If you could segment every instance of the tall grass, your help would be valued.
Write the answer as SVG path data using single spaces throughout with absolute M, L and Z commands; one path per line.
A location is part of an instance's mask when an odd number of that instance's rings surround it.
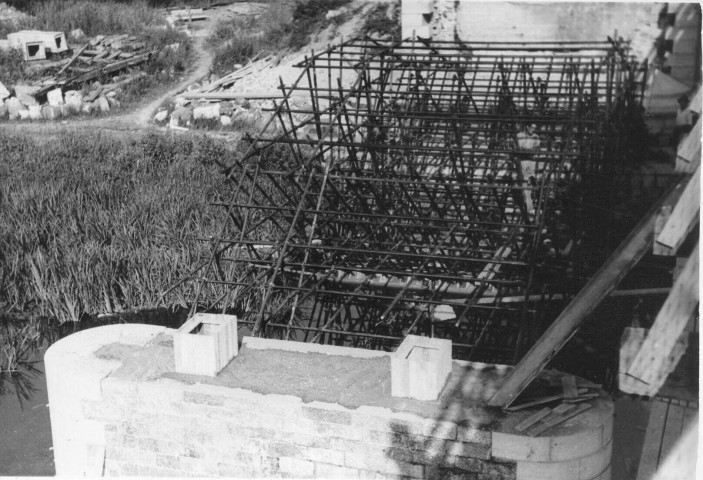
M 214 158 L 224 159 L 231 155 L 222 145 L 207 139 L 174 139 L 152 134 L 133 142 L 88 133 L 66 133 L 49 142 L 17 135 L 4 138 L 0 145 L 0 244 L 0 311 L 33 311 L 65 321 L 76 321 L 89 314 L 153 307 L 159 304 L 161 292 L 187 274 L 198 261 L 210 253 L 210 245 L 195 241 L 197 237 L 208 237 L 218 230 L 220 215 L 208 203 L 223 187 L 213 163 Z M 165 301 L 172 304 L 186 302 L 181 293 L 176 292 Z

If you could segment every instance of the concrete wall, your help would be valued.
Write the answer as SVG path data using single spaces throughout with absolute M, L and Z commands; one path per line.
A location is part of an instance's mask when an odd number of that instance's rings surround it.
M 613 403 L 606 399 L 596 401 L 589 416 L 565 424 L 545 436 L 531 437 L 515 433 L 514 426 L 536 410 L 504 415 L 485 411 L 479 407 L 402 399 L 387 403 L 353 406 L 227 386 L 202 377 L 174 374 L 168 359 L 171 330 L 141 325 L 122 325 L 89 329 L 55 343 L 45 355 L 57 475 L 103 475 L 366 478 L 461 478 L 478 480 L 525 479 L 609 479 Z M 384 357 L 388 354 L 363 350 L 246 338 L 241 351 L 266 348 L 283 349 L 365 358 Z M 311 378 L 311 391 L 324 388 L 325 378 Z M 219 376 L 231 377 L 234 362 Z M 453 406 L 463 413 L 459 416 L 446 414 Z M 268 383 L 277 382 L 276 371 L 272 369 Z M 468 365 L 455 362 L 455 369 L 460 370 Z M 461 385 L 467 387 L 482 380 L 476 379 Z

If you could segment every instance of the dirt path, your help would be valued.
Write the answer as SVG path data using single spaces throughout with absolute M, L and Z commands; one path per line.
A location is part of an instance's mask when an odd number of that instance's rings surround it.
M 205 43 L 221 17 L 220 9 L 214 8 L 208 19 L 197 23 L 198 29 L 192 32 L 193 44 L 192 56 L 194 63 L 181 81 L 171 87 L 166 91 L 158 94 L 156 98 L 146 100 L 146 104 L 137 108 L 104 117 L 80 117 L 70 120 L 55 122 L 0 122 L 0 130 L 22 133 L 49 134 L 59 130 L 72 129 L 112 130 L 125 132 L 132 131 L 142 131 L 153 127 L 151 121 L 159 105 L 189 85 L 199 80 L 208 74 L 213 58 L 212 54 L 205 47 Z

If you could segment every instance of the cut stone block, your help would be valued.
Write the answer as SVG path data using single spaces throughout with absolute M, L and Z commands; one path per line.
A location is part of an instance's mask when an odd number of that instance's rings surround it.
M 219 103 L 215 103 L 215 104 L 196 107 L 193 110 L 193 119 L 220 119 L 220 107 Z
M 156 113 L 154 117 L 154 121 L 160 123 L 164 121 L 165 121 L 168 116 L 168 111 L 164 110 L 160 111 L 161 112 Z
M 29 115 L 32 120 L 38 120 L 42 119 L 41 107 L 38 105 L 32 105 L 28 107 Z
M 174 344 L 175 372 L 198 375 L 216 376 L 238 353 L 237 316 L 228 315 L 197 313 L 174 333 Z
M 58 106 L 64 104 L 63 91 L 59 88 L 53 89 L 55 90 L 50 90 L 47 94 L 47 99 L 48 103 L 52 106 Z
M 452 342 L 448 340 L 408 335 L 391 357 L 391 392 L 393 397 L 406 397 L 432 401 L 438 398 L 451 372 L 452 367 L 451 350 Z
M 41 108 L 41 114 L 44 119 L 53 120 L 61 116 L 61 107 L 48 105 L 43 105 Z
M 0 82 L 0 101 L 1 101 L 9 97 L 10 95 L 10 93 L 8 89 Z
M 80 113 L 83 106 L 83 102 L 82 101 L 80 92 L 73 90 L 71 90 L 66 92 L 64 96 L 66 105 L 69 106 L 72 113 Z
M 35 105 L 40 105 L 34 97 L 34 96 L 38 90 L 36 87 L 24 85 L 14 85 L 15 95 L 24 105 L 28 106 Z
M 110 105 L 106 97 L 101 95 L 98 98 L 95 102 L 95 104 L 100 111 L 103 112 L 109 112 L 110 110 Z
M 15 97 L 13 97 L 6 100 L 5 104 L 7 108 L 10 120 L 18 119 L 20 115 L 19 111 L 25 109 L 20 101 L 20 100 Z

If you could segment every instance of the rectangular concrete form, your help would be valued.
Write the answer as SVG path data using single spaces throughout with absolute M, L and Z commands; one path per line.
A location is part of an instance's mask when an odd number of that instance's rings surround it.
M 227 315 L 197 313 L 174 333 L 174 351 L 176 372 L 197 375 L 215 376 L 238 354 L 237 316 Z
M 451 350 L 451 341 L 440 339 L 409 335 L 391 357 L 391 378 L 392 396 L 397 397 L 406 397 L 429 401 L 437 400 L 452 369 Z

